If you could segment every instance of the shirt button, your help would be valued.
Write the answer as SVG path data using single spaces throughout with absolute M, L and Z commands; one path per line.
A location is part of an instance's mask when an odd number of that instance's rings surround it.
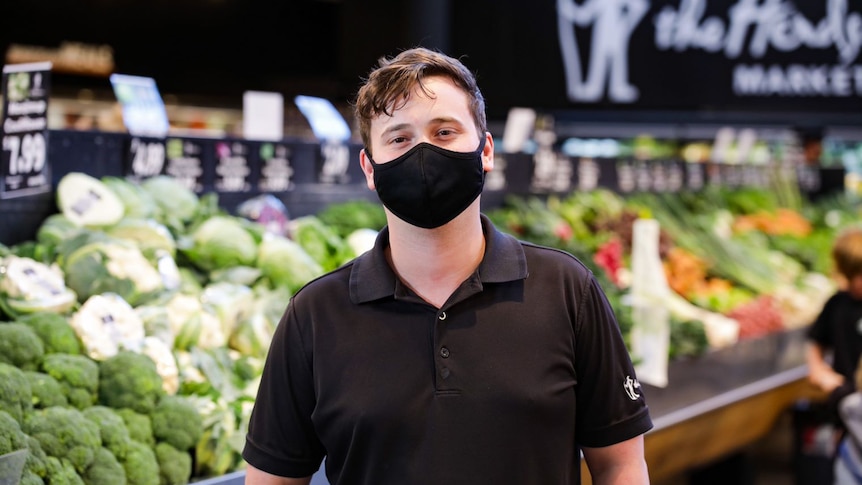
M 446 319 L 447 317 L 445 310 L 443 313 L 442 311 L 438 317 L 438 319 L 442 321 Z
M 449 357 L 450 353 L 449 349 L 446 347 L 442 347 L 440 350 L 440 356 L 445 359 Z
M 441 371 L 441 377 L 442 375 L 443 379 L 447 379 L 450 375 L 451 372 L 450 369 L 446 368 L 442 368 Z

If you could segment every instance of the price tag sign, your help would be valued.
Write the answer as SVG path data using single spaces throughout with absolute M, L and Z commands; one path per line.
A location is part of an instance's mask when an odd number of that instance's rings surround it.
M 139 180 L 163 174 L 165 165 L 165 143 L 163 139 L 156 138 L 132 137 L 129 141 L 127 156 L 127 175 L 130 179 Z
M 247 192 L 251 190 L 250 175 L 251 171 L 249 167 L 248 156 L 248 147 L 245 143 L 238 141 L 220 141 L 215 143 L 215 150 L 216 158 L 214 187 L 216 191 L 225 193 L 236 192 Z
M 202 162 L 203 148 L 200 142 L 191 139 L 175 138 L 168 138 L 165 145 L 166 149 L 166 154 L 165 169 L 164 173 L 174 178 L 190 190 L 194 192 L 199 193 L 203 191 L 203 173 Z
M 47 116 L 50 85 L 51 63 L 43 63 L 16 64 L 4 66 L 2 80 L 3 107 L 2 140 L 2 152 L 0 158 L 0 198 L 10 198 L 51 191 L 50 165 L 47 159 Z
M 566 193 L 571 191 L 574 174 L 574 162 L 568 157 L 553 150 L 548 146 L 538 148 L 533 157 L 533 171 L 530 191 L 536 193 Z
M 256 165 L 260 168 L 260 173 L 258 179 L 258 191 L 265 193 L 275 193 L 288 191 L 294 189 L 294 180 L 293 182 L 294 171 L 291 160 L 293 155 L 291 148 L 287 145 L 282 143 L 267 143 L 261 143 L 259 151 L 260 163 Z
M 319 173 L 319 182 L 323 184 L 346 184 L 350 182 L 351 178 L 349 172 L 351 158 L 350 147 L 346 142 L 332 141 L 327 141 L 322 143 L 321 148 L 321 155 Z

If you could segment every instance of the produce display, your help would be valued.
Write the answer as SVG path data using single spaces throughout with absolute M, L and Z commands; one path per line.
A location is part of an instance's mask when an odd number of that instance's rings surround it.
M 0 455 L 23 449 L 29 450 L 20 484 L 177 485 L 234 471 L 242 465 L 240 453 L 263 362 L 273 333 L 292 293 L 308 281 L 348 261 L 367 248 L 385 222 L 381 207 L 367 202 L 349 202 L 322 213 L 289 220 L 288 232 L 271 232 L 266 225 L 221 211 L 214 194 L 199 197 L 169 177 L 156 177 L 137 183 L 109 176 L 100 180 L 81 173 L 72 173 L 61 178 L 56 195 L 58 212 L 43 221 L 35 239 L 12 247 L 0 246 Z
M 332 204 L 317 214 L 273 225 L 230 214 L 219 208 L 216 194 L 196 195 L 169 177 L 155 177 L 139 182 L 113 177 L 98 179 L 76 172 L 62 178 L 56 192 L 58 212 L 43 221 L 35 240 L 9 247 L 0 246 L 0 454 L 29 449 L 21 482 L 25 485 L 92 484 L 167 485 L 187 483 L 240 469 L 246 427 L 270 339 L 292 294 L 310 280 L 341 265 L 369 248 L 385 220 L 381 205 L 365 201 Z M 628 294 L 631 280 L 632 224 L 639 218 L 656 218 L 661 228 L 659 251 L 672 298 L 667 301 L 671 316 L 670 357 L 690 358 L 737 341 L 808 324 L 835 287 L 828 258 L 834 234 L 860 216 L 855 203 L 842 195 L 809 202 L 786 190 L 708 188 L 695 194 L 640 193 L 624 197 L 602 189 L 563 196 L 510 196 L 502 206 L 485 212 L 501 229 L 527 241 L 564 249 L 579 257 L 599 277 L 627 337 L 634 325 Z

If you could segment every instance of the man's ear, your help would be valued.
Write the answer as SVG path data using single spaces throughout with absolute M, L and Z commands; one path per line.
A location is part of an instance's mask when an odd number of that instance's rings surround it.
M 374 171 L 370 161 L 370 158 L 366 152 L 366 149 L 363 148 L 360 152 L 360 165 L 364 174 L 366 178 L 366 183 L 369 189 L 373 191 L 375 188 L 373 175 Z
M 494 164 L 494 144 L 493 137 L 490 132 L 486 132 L 485 135 L 486 138 L 484 147 L 482 153 L 482 162 L 484 172 L 489 172 L 493 170 Z

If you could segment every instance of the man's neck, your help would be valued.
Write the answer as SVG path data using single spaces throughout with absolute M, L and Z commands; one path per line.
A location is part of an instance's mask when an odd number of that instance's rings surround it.
M 475 271 L 484 256 L 485 241 L 478 212 L 469 210 L 447 225 L 433 230 L 424 230 L 398 223 L 390 225 L 390 242 L 388 256 L 391 266 L 401 280 L 422 298 L 438 308 L 442 306 L 459 285 Z

